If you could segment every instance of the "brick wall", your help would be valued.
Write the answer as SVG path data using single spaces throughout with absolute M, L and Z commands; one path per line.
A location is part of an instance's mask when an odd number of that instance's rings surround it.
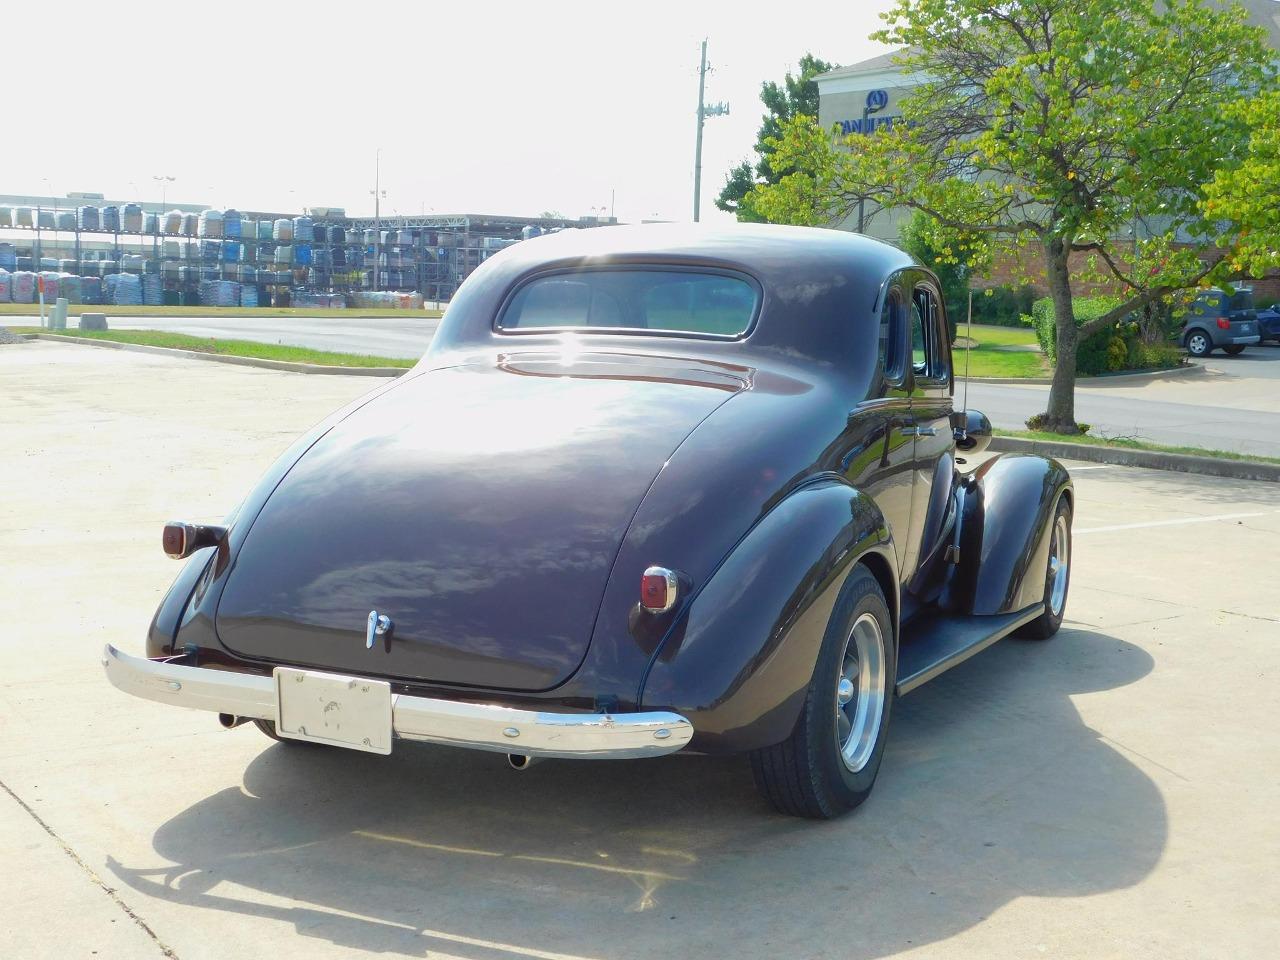
M 1029 277 L 1037 296 L 1048 296 L 1048 291 L 1043 264 L 1043 256 L 1036 248 L 1030 247 L 1021 253 L 1021 257 L 1006 255 L 997 258 L 987 276 L 973 281 L 974 290 L 983 290 L 991 287 L 1020 285 L 1025 277 Z M 1276 272 L 1264 279 L 1247 282 L 1253 287 L 1256 300 L 1280 299 L 1280 272 Z M 1125 288 L 1115 280 L 1109 283 L 1093 284 L 1072 283 L 1076 296 L 1089 296 L 1103 294 L 1123 295 Z M 1072 274 L 1076 276 L 1088 271 L 1089 253 L 1078 252 L 1072 254 L 1069 261 Z

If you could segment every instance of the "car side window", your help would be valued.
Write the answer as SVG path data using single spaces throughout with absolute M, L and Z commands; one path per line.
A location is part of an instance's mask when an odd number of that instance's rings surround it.
M 920 291 L 917 291 L 913 298 L 910 310 L 910 327 L 912 362 L 913 371 L 916 376 L 928 376 L 928 359 L 926 339 L 926 327 L 924 315 L 921 309 Z
M 900 381 L 904 374 L 902 358 L 902 329 L 904 320 L 903 297 L 897 288 L 891 288 L 888 292 L 884 308 L 881 313 L 879 329 L 878 354 L 880 367 L 888 381 Z
M 920 286 L 913 291 L 912 302 L 912 338 L 914 371 L 917 376 L 945 382 L 949 377 L 949 355 L 944 338 L 944 318 L 939 300 L 931 288 Z

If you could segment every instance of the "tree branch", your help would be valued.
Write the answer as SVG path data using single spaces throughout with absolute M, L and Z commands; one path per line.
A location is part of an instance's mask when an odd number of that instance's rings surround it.
M 1105 314 L 1079 327 L 1078 336 L 1081 340 L 1117 322 L 1130 313 L 1150 303 L 1178 290 L 1194 287 L 1210 273 L 1223 259 L 1224 255 L 1219 254 L 1204 264 L 1199 272 L 1182 283 L 1162 285 L 1148 289 L 1132 297 Z

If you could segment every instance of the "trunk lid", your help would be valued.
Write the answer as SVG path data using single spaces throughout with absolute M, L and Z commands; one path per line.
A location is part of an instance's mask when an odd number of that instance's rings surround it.
M 411 378 L 357 410 L 320 439 L 287 474 L 262 508 L 239 550 L 215 615 L 220 640 L 243 656 L 406 680 L 527 690 L 551 689 L 572 675 L 585 656 L 602 594 L 623 535 L 656 474 L 691 430 L 746 383 L 744 378 L 706 364 L 587 356 L 572 364 L 535 357 L 434 371 Z M 393 629 L 366 650 L 366 626 L 372 609 L 391 617 Z

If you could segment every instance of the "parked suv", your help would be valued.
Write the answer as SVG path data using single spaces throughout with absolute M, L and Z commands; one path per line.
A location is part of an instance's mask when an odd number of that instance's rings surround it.
M 1214 288 L 1200 292 L 1188 310 L 1179 340 L 1191 356 L 1204 357 L 1220 346 L 1229 356 L 1241 353 L 1247 345 L 1256 344 L 1261 341 L 1253 300 L 1252 289 L 1238 288 L 1230 294 L 1220 289 Z

